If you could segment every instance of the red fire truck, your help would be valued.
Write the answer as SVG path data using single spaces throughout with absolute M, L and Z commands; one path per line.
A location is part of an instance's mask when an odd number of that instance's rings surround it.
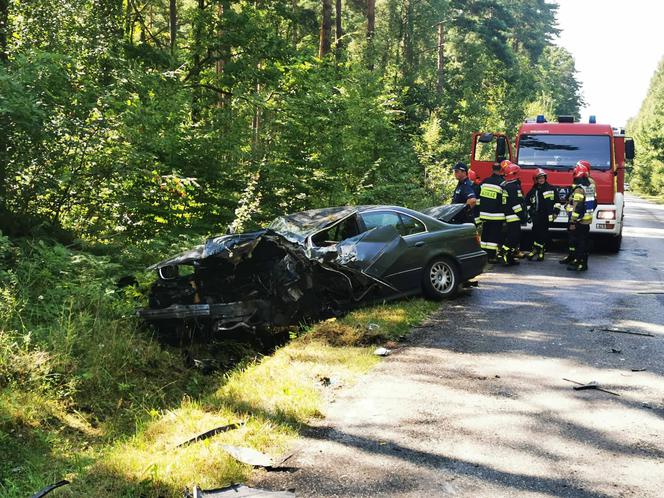
M 522 124 L 514 141 L 514 148 L 507 135 L 498 133 L 474 133 L 472 142 L 471 167 L 482 180 L 491 175 L 492 164 L 508 158 L 522 167 L 520 176 L 524 196 L 533 185 L 533 174 L 538 167 L 544 169 L 548 175 L 548 182 L 557 188 L 560 204 L 564 203 L 572 183 L 572 171 L 577 161 L 586 160 L 591 163 L 591 176 L 596 186 L 597 208 L 594 213 L 591 229 L 596 248 L 616 252 L 620 249 L 623 224 L 625 160 L 632 160 L 634 156 L 634 140 L 625 137 L 624 131 L 604 124 L 597 124 L 595 117 L 591 116 L 588 123 L 575 122 L 573 116 L 559 116 L 557 122 L 549 122 L 541 115 Z M 567 216 L 563 209 L 551 228 L 555 235 L 565 231 L 567 224 Z

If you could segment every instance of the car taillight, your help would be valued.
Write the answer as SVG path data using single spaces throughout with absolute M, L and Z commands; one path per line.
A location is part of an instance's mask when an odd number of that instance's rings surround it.
M 597 219 L 608 220 L 612 220 L 616 219 L 616 211 L 614 210 L 602 210 L 597 212 Z

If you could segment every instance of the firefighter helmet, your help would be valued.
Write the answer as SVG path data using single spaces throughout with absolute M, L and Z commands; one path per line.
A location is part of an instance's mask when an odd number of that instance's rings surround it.
M 589 161 L 585 160 L 579 160 L 576 164 L 576 166 L 580 165 L 585 167 L 587 169 L 588 175 L 589 176 L 590 176 L 591 168 L 591 164 Z
M 512 164 L 513 164 L 510 160 L 504 159 L 506 160 L 501 161 L 500 166 L 500 170 L 499 174 L 503 177 L 506 173 L 508 167 Z
M 510 164 L 506 169 L 505 174 L 505 180 L 510 181 L 518 178 L 520 170 L 520 168 L 517 164 L 511 163 Z
M 575 167 L 573 171 L 573 178 L 577 179 L 578 178 L 586 177 L 586 179 L 589 175 L 589 170 L 587 166 L 583 164 L 582 165 L 580 160 Z M 588 163 L 586 162 L 588 161 L 583 161 L 584 162 Z
M 533 176 L 533 179 L 536 180 L 541 177 L 547 178 L 547 174 L 543 169 L 539 168 L 538 168 Z
M 474 170 L 470 169 L 468 172 L 468 179 L 473 183 L 479 183 L 479 178 L 477 174 Z

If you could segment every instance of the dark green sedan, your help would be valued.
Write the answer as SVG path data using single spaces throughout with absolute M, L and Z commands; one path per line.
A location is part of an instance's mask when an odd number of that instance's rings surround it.
M 262 326 L 296 324 L 305 320 L 336 316 L 360 304 L 422 293 L 433 300 L 454 296 L 462 284 L 482 272 L 486 264 L 486 253 L 481 250 L 475 227 L 469 224 L 454 224 L 454 216 L 463 206 L 432 207 L 431 215 L 397 206 L 347 206 L 306 211 L 279 217 L 263 230 L 247 233 L 225 235 L 208 239 L 203 245 L 154 265 L 158 277 L 151 289 L 149 307 L 139 311 L 141 318 L 160 327 L 178 322 L 187 322 L 212 333 Z

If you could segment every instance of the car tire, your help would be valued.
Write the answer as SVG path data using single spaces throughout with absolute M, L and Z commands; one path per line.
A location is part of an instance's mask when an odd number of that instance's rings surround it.
M 426 265 L 422 281 L 424 295 L 430 299 L 435 300 L 440 300 L 452 298 L 457 294 L 461 283 L 458 269 L 455 263 L 449 259 L 445 258 L 435 258 Z

